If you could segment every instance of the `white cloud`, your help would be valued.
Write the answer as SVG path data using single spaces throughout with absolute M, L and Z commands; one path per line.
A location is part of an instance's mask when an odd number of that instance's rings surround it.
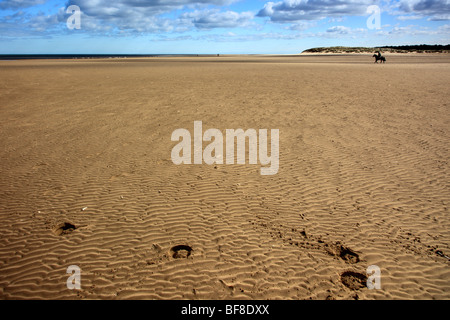
M 450 20 L 450 1 L 446 0 L 400 0 L 398 4 L 398 10 L 402 13 L 412 14 L 417 15 L 429 17 L 429 20 L 434 20 L 438 21 L 445 20 Z
M 430 21 L 446 21 L 450 20 L 450 14 L 435 14 L 429 18 L 427 19 Z
M 77 30 L 78 33 L 87 32 L 92 34 L 109 35 L 151 34 L 173 32 L 184 32 L 194 28 L 205 29 L 238 27 L 247 26 L 254 17 L 253 13 L 245 12 L 241 13 L 230 11 L 221 12 L 217 9 L 204 9 L 209 6 L 222 6 L 230 4 L 238 0 L 119 0 L 115 1 L 103 0 L 68 0 L 64 8 L 60 8 L 58 13 L 47 16 L 40 14 L 26 14 L 13 22 L 4 17 L 4 22 L 0 24 L 0 30 L 3 37 L 13 37 L 19 35 L 35 35 L 46 36 L 58 29 L 60 33 L 69 32 L 66 27 L 66 22 L 70 14 L 66 13 L 66 8 L 72 5 L 78 6 L 81 11 L 81 30 Z M 0 3 L 0 8 L 19 8 L 43 3 L 47 0 L 7 0 Z M 181 9 L 185 12 L 182 17 L 169 17 L 164 15 Z M 186 10 L 195 10 L 187 15 Z
M 90 16 L 107 20 L 113 18 L 132 19 L 137 14 L 140 16 L 153 16 L 179 9 L 186 7 L 190 7 L 194 8 L 209 5 L 214 5 L 221 6 L 229 4 L 237 0 L 154 0 L 150 1 L 142 0 L 118 0 L 114 1 L 104 0 L 69 0 L 67 6 L 75 5 L 79 6 L 84 13 Z
M 199 9 L 211 5 L 222 6 L 230 4 L 237 0 L 156 0 L 152 1 L 138 0 L 120 0 L 116 1 L 100 0 L 70 0 L 67 5 L 78 5 L 83 13 L 83 21 L 88 21 L 87 27 L 93 30 L 102 30 L 106 27 L 110 29 L 116 28 L 122 32 L 153 33 L 174 31 L 179 32 L 186 31 L 193 27 L 201 29 L 226 28 L 244 26 L 253 18 L 253 14 L 249 13 L 239 13 L 231 11 L 221 12 L 215 9 L 210 9 L 196 10 L 192 12 L 183 13 L 179 18 L 163 18 L 162 15 L 177 10 L 185 8 L 192 9 Z
M 423 18 L 422 16 L 414 15 L 407 16 L 409 15 L 405 15 L 401 16 L 398 16 L 397 19 L 401 21 L 414 20 L 418 20 Z
M 351 28 L 350 28 L 343 26 L 334 26 L 332 27 L 328 28 L 326 32 L 331 33 L 345 34 L 349 34 L 351 32 Z
M 285 29 L 297 31 L 303 31 L 317 26 L 317 23 L 313 21 L 314 22 L 308 21 L 300 21 L 293 24 L 286 28 Z
M 249 25 L 251 21 L 254 17 L 253 13 L 249 12 L 245 12 L 239 13 L 231 11 L 221 12 L 218 10 L 205 10 L 201 11 L 196 11 L 182 14 L 180 19 L 192 23 L 196 28 L 200 29 L 229 28 L 244 27 Z
M 349 16 L 366 15 L 367 8 L 371 5 L 378 4 L 379 0 L 285 0 L 278 2 L 269 2 L 264 5 L 264 8 L 259 11 L 258 16 L 261 17 L 269 17 L 271 21 L 283 23 L 300 21 L 305 20 L 319 20 L 324 18 Z
M 46 2 L 48 0 L 5 0 L 1 2 L 0 3 L 0 9 L 17 9 L 31 7 L 33 6 L 42 4 Z
M 418 25 L 410 25 L 406 26 L 394 26 L 391 30 L 387 30 L 379 31 L 378 34 L 384 37 L 394 36 L 398 38 L 399 37 L 406 37 L 415 38 L 420 37 L 425 38 L 429 38 L 437 36 L 446 36 L 448 40 L 448 35 L 450 32 L 450 25 L 444 25 L 435 29 Z

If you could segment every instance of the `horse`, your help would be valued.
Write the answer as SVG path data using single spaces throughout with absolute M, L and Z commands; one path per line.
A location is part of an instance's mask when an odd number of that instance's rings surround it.
M 378 63 L 379 59 L 381 62 L 381 63 L 385 63 L 386 62 L 386 58 L 384 56 L 380 56 L 376 54 L 374 54 L 373 57 L 375 58 L 375 62 L 373 63 Z

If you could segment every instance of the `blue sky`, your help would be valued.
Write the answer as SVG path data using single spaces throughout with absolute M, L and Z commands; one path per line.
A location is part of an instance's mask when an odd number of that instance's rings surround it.
M 80 0 L 59 1 L 55 0 L 0 0 L 0 54 L 79 53 L 93 54 L 97 53 L 144 54 L 158 53 L 175 54 L 295 54 L 312 47 L 335 46 L 368 46 L 422 44 L 450 44 L 450 0 L 334 0 L 282 0 L 278 1 L 256 0 Z M 74 11 L 67 13 L 67 8 L 74 5 L 80 9 L 79 20 L 75 20 Z M 80 29 L 69 28 L 66 23 L 72 15 L 72 22 L 80 22 Z M 380 19 L 375 19 L 374 11 L 367 12 L 368 8 L 375 5 L 380 11 Z M 370 17 L 373 23 L 380 21 L 380 25 L 366 23 Z

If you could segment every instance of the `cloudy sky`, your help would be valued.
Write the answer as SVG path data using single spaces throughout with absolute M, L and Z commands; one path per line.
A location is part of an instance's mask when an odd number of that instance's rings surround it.
M 297 53 L 312 47 L 341 45 L 346 46 L 369 46 L 419 44 L 450 44 L 450 0 L 279 0 L 118 0 L 114 1 L 102 0 L 0 0 L 0 54 L 39 53 L 98 53 L 147 54 L 151 53 L 170 54 L 214 54 L 218 53 L 279 54 Z M 80 8 L 80 14 L 67 8 Z M 377 7 L 381 15 L 377 19 Z M 79 29 L 74 28 L 79 21 Z

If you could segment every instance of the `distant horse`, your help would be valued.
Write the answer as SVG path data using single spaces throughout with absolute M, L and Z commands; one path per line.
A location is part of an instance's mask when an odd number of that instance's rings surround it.
M 375 58 L 375 62 L 373 63 L 378 63 L 378 61 L 381 61 L 381 63 L 385 63 L 386 62 L 386 58 L 384 56 L 380 56 L 376 54 L 374 54 L 373 57 Z

